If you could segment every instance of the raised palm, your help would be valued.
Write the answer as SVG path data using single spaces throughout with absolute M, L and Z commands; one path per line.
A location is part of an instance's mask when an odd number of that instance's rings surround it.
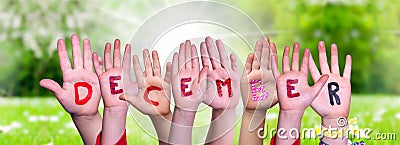
M 235 108 L 238 103 L 240 95 L 240 73 L 238 69 L 236 56 L 231 53 L 230 58 L 231 61 L 230 64 L 224 46 L 221 40 L 216 40 L 217 49 L 215 47 L 213 41 L 211 37 L 207 37 L 204 42 L 201 43 L 201 50 L 203 66 L 204 67 L 208 66 L 209 68 L 207 74 L 207 86 L 206 95 L 202 101 L 210 106 L 215 109 L 226 109 Z M 217 52 L 218 48 L 218 54 Z
M 60 66 L 63 74 L 63 85 L 61 89 L 60 85 L 56 82 L 49 79 L 44 79 L 40 81 L 40 85 L 45 88 L 53 92 L 56 97 L 65 110 L 69 113 L 74 116 L 89 116 L 94 115 L 98 113 L 98 107 L 100 99 L 100 87 L 98 79 L 96 75 L 92 70 L 92 62 L 90 42 L 87 38 L 83 40 L 84 45 L 84 57 L 82 58 L 80 43 L 79 37 L 75 34 L 71 36 L 72 44 L 72 48 L 74 64 L 74 68 L 72 69 L 68 56 L 64 40 L 59 38 L 58 43 L 58 53 L 60 62 Z
M 299 70 L 299 53 L 300 47 L 298 43 L 294 44 L 292 59 L 292 68 L 290 68 L 289 59 L 290 47 L 287 46 L 285 47 L 282 61 L 282 65 L 283 74 L 279 73 L 277 60 L 276 49 L 275 45 L 271 45 L 272 53 L 273 53 L 272 58 L 272 68 L 275 79 L 276 77 L 278 96 L 279 100 L 280 110 L 289 111 L 298 111 L 302 112 L 308 107 L 318 94 L 323 86 L 326 82 L 329 77 L 326 75 L 322 76 L 316 83 L 314 86 L 310 87 L 308 83 L 308 63 L 310 55 L 309 49 L 305 50 L 300 71 Z
M 124 101 L 119 99 L 119 97 L 125 90 L 125 88 L 129 88 L 133 91 L 136 91 L 132 93 L 137 94 L 137 89 L 138 88 L 133 88 L 125 86 L 128 83 L 124 83 L 123 80 L 124 77 L 129 76 L 129 73 L 123 77 L 123 70 L 121 66 L 120 57 L 120 40 L 116 39 L 114 43 L 114 50 L 113 63 L 111 60 L 111 44 L 109 43 L 106 44 L 104 54 L 104 66 L 106 71 L 104 73 L 102 69 L 102 64 L 101 57 L 98 56 L 97 53 L 93 53 L 93 60 L 96 72 L 100 81 L 102 94 L 105 107 L 122 107 L 122 109 L 128 109 L 128 104 Z M 130 55 L 128 56 L 130 52 L 130 45 L 126 45 L 125 52 L 124 61 L 124 65 L 130 65 L 125 63 L 126 61 L 130 62 Z M 133 85 L 137 87 L 134 83 Z
M 175 105 L 180 108 L 189 111 L 196 111 L 203 98 L 206 85 L 205 83 L 201 82 L 206 76 L 207 68 L 204 68 L 200 71 L 199 59 L 196 47 L 188 40 L 184 43 L 180 44 L 180 48 L 179 53 L 175 53 L 173 57 L 172 72 L 172 88 L 174 96 Z
M 270 57 L 269 52 L 270 50 L 268 38 L 263 41 L 257 41 L 255 49 L 255 56 L 253 53 L 248 55 L 245 66 L 245 72 L 242 76 L 241 83 L 241 87 L 242 99 L 244 103 L 246 109 L 250 110 L 265 111 L 270 108 L 277 104 L 278 100 L 276 96 L 275 87 L 275 79 L 270 68 Z M 256 90 L 256 88 L 263 89 L 263 91 L 260 90 L 253 92 L 253 89 Z
M 170 111 L 170 93 L 171 67 L 171 63 L 168 63 L 166 67 L 166 73 L 163 80 L 161 75 L 161 71 L 160 64 L 157 52 L 155 51 L 152 52 L 152 58 L 153 62 L 151 62 L 149 53 L 146 48 L 143 52 L 143 60 L 145 63 L 145 71 L 143 72 L 140 65 L 137 54 L 133 56 L 133 65 L 136 78 L 138 86 L 138 90 L 137 94 L 132 93 L 128 91 L 125 93 L 125 97 L 121 94 L 120 99 L 126 100 L 136 108 L 144 114 L 152 116 L 167 115 Z M 128 70 L 130 65 L 126 65 Z
M 349 113 L 351 98 L 351 86 L 350 82 L 351 68 L 351 56 L 347 56 L 346 60 L 346 64 L 342 78 L 340 75 L 338 59 L 338 52 L 337 47 L 334 43 L 331 47 L 331 68 L 329 68 L 326 55 L 326 51 L 324 42 L 320 41 L 318 46 L 319 54 L 319 61 L 321 68 L 322 75 L 328 75 L 329 78 L 326 84 L 325 84 L 315 100 L 312 102 L 311 106 L 320 116 L 324 118 L 335 119 L 339 117 L 347 117 Z M 309 70 L 310 68 L 311 75 L 314 81 L 318 80 L 321 76 L 321 75 L 313 59 L 311 57 L 310 62 Z

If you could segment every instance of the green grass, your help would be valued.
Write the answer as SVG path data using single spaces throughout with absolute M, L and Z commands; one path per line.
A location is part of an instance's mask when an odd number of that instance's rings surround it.
M 36 144 L 40 145 L 45 144 L 82 144 L 80 137 L 74 126 L 69 116 L 58 103 L 56 98 L 0 98 L 0 127 L 8 126 L 13 123 L 17 127 L 7 132 L 0 132 L 0 144 Z M 358 128 L 370 128 L 374 131 L 370 136 L 375 138 L 375 133 L 393 133 L 400 134 L 400 109 L 400 98 L 379 96 L 365 95 L 359 96 L 355 95 L 352 99 L 350 118 L 358 117 Z M 157 140 L 146 133 L 135 120 L 134 118 L 128 115 L 127 120 L 128 140 L 128 144 L 157 144 Z M 313 128 L 320 123 L 320 117 L 309 107 L 305 113 L 302 123 L 302 128 Z M 277 127 L 276 126 L 279 107 L 275 107 L 269 111 L 269 118 L 267 122 L 269 129 Z M 210 118 L 210 110 L 208 108 L 197 114 L 195 125 L 204 124 L 208 122 Z M 368 144 L 378 144 L 383 145 L 388 144 L 396 144 L 398 140 L 374 140 L 358 139 L 354 141 L 364 140 Z M 235 126 L 235 144 L 237 144 L 239 136 L 240 122 Z M 318 144 L 319 140 L 309 139 L 304 139 L 301 144 Z M 198 130 L 193 136 L 199 136 L 206 133 L 207 130 Z M 265 144 L 269 144 L 269 137 L 265 139 Z M 151 126 L 151 121 L 146 124 Z

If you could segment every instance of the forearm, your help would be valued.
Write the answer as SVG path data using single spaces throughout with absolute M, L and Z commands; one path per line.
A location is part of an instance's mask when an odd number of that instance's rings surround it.
M 259 135 L 263 136 L 263 134 L 259 134 L 259 129 L 264 127 L 265 123 L 265 113 L 264 111 L 246 110 L 245 110 L 242 117 L 242 122 L 240 132 L 239 145 L 251 144 L 254 145 L 262 145 L 263 143 L 263 139 L 259 137 Z M 250 125 L 252 121 L 256 121 L 258 120 L 252 118 L 258 118 L 261 117 L 263 118 L 256 128 L 253 130 L 251 130 Z
M 322 139 L 322 141 L 330 145 L 338 145 L 347 144 L 348 139 L 347 138 L 346 134 L 345 132 L 343 136 L 338 136 L 337 138 L 333 138 L 325 137 L 325 135 Z M 337 119 L 326 119 L 322 118 L 322 126 L 326 128 L 330 128 L 343 129 L 347 127 L 348 126 L 342 126 L 340 127 L 339 128 Z M 348 131 L 344 130 L 342 130 L 346 132 Z
M 169 143 L 174 144 L 192 144 L 192 130 L 195 117 L 196 111 L 189 111 L 181 109 L 177 107 L 175 107 L 172 120 L 171 128 L 170 130 Z
M 80 134 L 84 144 L 94 144 L 96 143 L 96 139 L 101 130 L 102 124 L 102 119 L 99 113 L 97 112 L 95 115 L 91 116 L 77 116 L 71 115 L 71 117 Z
M 295 140 L 299 138 L 300 134 L 300 130 L 302 118 L 304 111 L 305 110 L 280 110 L 279 115 L 277 132 L 275 138 L 276 136 L 276 144 L 279 145 L 285 145 L 292 144 L 296 141 Z
M 233 107 L 232 109 L 220 110 L 213 109 L 212 113 L 212 117 L 210 126 L 207 137 L 206 144 L 210 145 L 217 144 L 215 145 L 226 144 L 232 144 L 233 142 L 234 133 L 235 119 L 235 115 L 236 111 Z
M 101 143 L 104 144 L 116 144 L 123 134 L 124 134 L 126 126 L 126 116 L 128 108 L 124 106 L 120 106 L 122 107 L 111 107 L 109 108 L 105 107 L 104 110 L 104 115 L 101 139 L 102 137 Z
M 158 136 L 159 144 L 161 145 L 165 145 L 167 144 L 170 131 L 170 129 L 172 118 L 172 114 L 170 111 L 167 115 L 163 116 L 150 116 L 151 120 L 156 131 Z

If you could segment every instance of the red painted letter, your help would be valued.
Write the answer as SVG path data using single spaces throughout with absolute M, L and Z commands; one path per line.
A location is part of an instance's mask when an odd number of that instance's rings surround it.
M 121 80 L 121 76 L 110 76 L 109 78 L 110 86 L 111 94 L 119 94 L 123 92 L 123 89 L 115 90 L 115 89 L 118 85 L 118 83 L 113 82 L 116 80 Z
M 229 77 L 228 79 L 224 80 L 226 81 L 216 80 L 217 91 L 219 96 L 222 97 L 223 93 L 222 92 L 222 86 L 227 86 L 228 90 L 228 94 L 230 98 L 231 97 L 234 95 L 232 95 L 231 80 Z
M 159 104 L 160 103 L 149 99 L 148 94 L 149 96 L 149 92 L 154 90 L 159 91 L 161 91 L 161 88 L 155 86 L 151 86 L 147 88 L 144 94 L 144 96 L 143 96 L 145 101 L 155 106 L 158 106 Z
M 183 96 L 188 96 L 192 95 L 192 91 L 191 90 L 188 92 L 185 91 L 186 88 L 188 88 L 188 85 L 184 83 L 189 82 L 191 81 L 191 77 L 188 78 L 182 78 L 181 81 L 181 92 Z
M 92 86 L 89 84 L 85 82 L 78 82 L 74 84 L 75 96 L 75 103 L 78 105 L 83 105 L 87 103 L 90 99 L 92 95 Z M 84 99 L 80 100 L 79 98 L 79 94 L 78 87 L 83 87 L 87 88 L 88 92 L 88 93 Z
M 297 84 L 298 83 L 298 79 L 290 80 L 289 78 L 287 81 L 287 96 L 290 98 L 299 97 L 300 95 L 300 93 L 294 93 L 293 95 L 292 90 L 295 90 L 295 87 L 291 85 L 293 84 Z

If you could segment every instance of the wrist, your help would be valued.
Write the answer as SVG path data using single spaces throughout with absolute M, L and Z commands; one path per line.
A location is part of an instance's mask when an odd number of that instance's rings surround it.
M 299 118 L 301 119 L 304 113 L 304 110 L 280 110 L 279 115 L 280 116 L 285 118 L 289 118 L 293 119 L 297 118 L 295 119 Z
M 172 121 L 175 124 L 184 126 L 188 127 L 192 127 L 193 125 L 196 113 L 196 111 L 191 111 L 179 108 L 180 107 L 175 107 L 174 110 Z
M 263 115 L 264 114 L 265 115 L 267 110 L 258 110 L 250 109 L 246 109 L 245 108 L 244 113 L 250 114 L 254 115 L 252 114 L 257 115 Z
M 347 117 L 340 117 L 336 118 L 322 118 L 322 122 L 321 120 L 322 124 L 321 125 L 325 127 L 329 127 L 330 125 L 330 127 L 339 128 L 343 128 L 347 127 Z M 342 122 L 341 122 L 339 123 L 338 121 L 340 120 L 345 121 L 343 125 Z
M 176 106 L 175 106 L 174 110 L 174 114 L 179 115 L 181 117 L 188 117 L 195 116 L 195 115 L 197 111 L 193 111 L 185 109 L 180 108 Z
M 212 120 L 214 120 L 221 116 L 235 116 L 236 110 L 235 108 L 229 108 L 227 109 L 213 109 L 212 112 Z
M 92 121 L 98 119 L 100 117 L 101 119 L 100 113 L 97 111 L 96 113 L 88 115 L 82 115 L 70 114 L 71 118 L 75 121 Z
M 104 111 L 113 112 L 127 112 L 129 108 L 129 106 L 127 105 L 121 105 L 119 106 L 115 106 L 109 107 L 105 106 L 104 109 Z
M 149 115 L 150 119 L 153 120 L 171 120 L 172 116 L 172 112 L 170 110 L 167 114 L 157 115 Z
M 322 141 L 329 144 L 343 144 L 347 143 L 347 128 L 348 130 L 347 116 L 345 117 L 341 117 L 333 118 L 335 117 L 326 118 L 322 118 L 322 128 L 324 128 L 322 133 L 323 135 Z

